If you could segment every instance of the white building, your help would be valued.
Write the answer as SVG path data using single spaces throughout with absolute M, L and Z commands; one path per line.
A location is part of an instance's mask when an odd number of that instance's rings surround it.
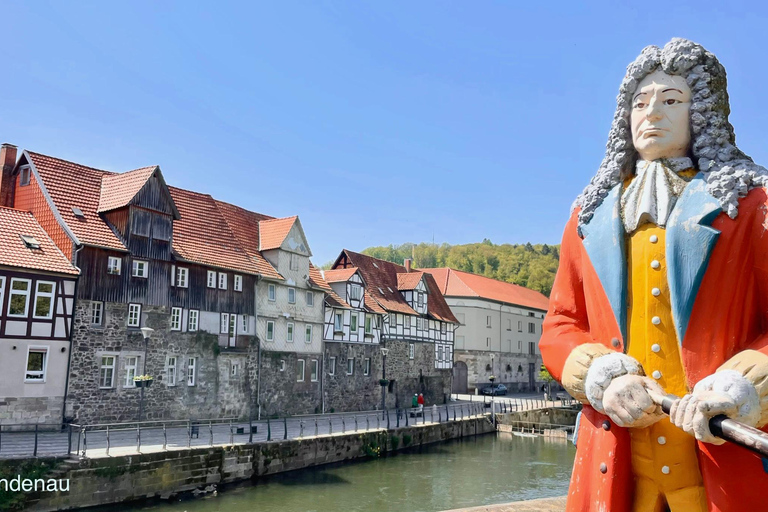
M 548 298 L 542 294 L 524 287 L 449 268 L 420 269 L 432 274 L 447 302 L 460 324 L 455 333 L 453 392 L 472 392 L 489 384 L 491 375 L 496 376 L 496 382 L 505 383 L 511 392 L 534 390 L 540 385 L 538 375 L 542 362 L 538 344 L 542 330 L 542 322 L 548 307 Z

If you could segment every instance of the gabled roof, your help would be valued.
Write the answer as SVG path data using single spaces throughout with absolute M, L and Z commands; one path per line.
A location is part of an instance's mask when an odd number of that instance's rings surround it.
M 72 275 L 78 275 L 79 271 L 58 248 L 30 212 L 23 211 L 4 207 L 0 207 L 0 261 L 0 266 L 7 266 Z M 32 237 L 39 245 L 39 249 L 29 248 L 21 236 Z
M 103 213 L 128 206 L 131 201 L 147 183 L 151 177 L 156 175 L 164 187 L 167 187 L 158 166 L 150 166 L 119 174 L 104 174 L 102 181 L 99 204 L 97 211 L 99 213 Z M 173 213 L 174 220 L 179 218 L 179 212 L 172 199 L 168 197 Z
M 281 247 L 294 224 L 299 217 L 293 216 L 285 218 L 264 220 L 259 222 L 259 250 L 263 251 L 277 249 Z
M 240 245 L 221 214 L 214 199 L 210 195 L 193 192 L 173 187 L 169 187 L 173 199 L 181 215 L 179 220 L 174 221 L 173 248 L 178 257 L 186 261 L 254 274 L 260 273 L 257 265 Z
M 111 173 L 71 162 L 24 150 L 23 156 L 32 166 L 43 182 L 41 186 L 51 199 L 60 216 L 80 244 L 101 247 L 125 252 L 127 249 L 118 237 L 98 214 L 99 201 L 101 190 L 102 178 Z M 84 218 L 77 218 L 72 211 L 73 207 L 78 208 L 83 212 Z
M 398 273 L 397 276 L 397 288 L 401 291 L 414 290 L 422 280 L 423 276 L 423 272 L 419 271 L 410 271 L 412 272 Z
M 454 297 L 476 297 L 544 311 L 548 310 L 548 299 L 542 293 L 517 285 L 470 273 L 449 268 L 433 268 L 431 269 L 419 269 L 433 275 L 443 295 Z
M 408 304 L 398 289 L 398 274 L 407 273 L 403 266 L 344 249 L 332 267 L 341 269 L 341 260 L 346 259 L 348 263 L 359 270 L 367 285 L 366 291 L 386 312 L 391 312 L 418 315 Z M 428 274 L 423 274 L 428 290 L 428 305 L 429 315 L 439 320 L 458 323 L 446 302 L 432 276 Z
M 352 309 L 350 305 L 348 304 L 337 294 L 323 277 L 323 272 L 312 264 L 310 264 L 309 273 L 309 277 L 311 282 L 315 287 L 320 288 L 326 293 L 325 303 L 333 307 L 348 309 Z
M 325 279 L 328 283 L 341 282 L 347 282 L 353 275 L 357 273 L 357 269 L 353 267 L 350 268 L 326 270 L 324 273 Z

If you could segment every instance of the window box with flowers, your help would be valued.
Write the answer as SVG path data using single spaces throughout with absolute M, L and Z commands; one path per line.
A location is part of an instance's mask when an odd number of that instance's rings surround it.
M 134 385 L 139 388 L 146 387 L 148 388 L 152 385 L 154 378 L 149 375 L 142 375 L 134 377 Z

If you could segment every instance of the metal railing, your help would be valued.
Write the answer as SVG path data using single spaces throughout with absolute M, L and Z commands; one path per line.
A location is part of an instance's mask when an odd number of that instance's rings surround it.
M 476 401 L 411 408 L 268 418 L 261 420 L 242 421 L 234 418 L 214 419 L 197 419 L 91 424 L 70 424 L 61 429 L 45 432 L 39 429 L 8 432 L 1 430 L 9 426 L 0 426 L 0 458 L 64 455 L 87 458 L 216 446 L 304 438 L 314 436 L 339 434 L 397 428 L 430 423 L 442 423 L 487 415 L 492 412 L 486 404 Z M 497 413 L 514 409 L 512 404 L 497 404 L 494 408 Z M 45 443 L 40 442 L 45 434 Z

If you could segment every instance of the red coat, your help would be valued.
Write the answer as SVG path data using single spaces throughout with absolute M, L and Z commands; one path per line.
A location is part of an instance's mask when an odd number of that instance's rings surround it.
M 702 179 L 698 176 L 679 199 L 668 225 L 666 255 L 674 317 L 689 389 L 741 350 L 754 349 L 768 354 L 768 205 L 765 189 L 754 189 L 741 201 L 737 218 L 731 219 L 723 213 L 714 198 L 707 193 Z M 598 209 L 579 237 L 577 211 L 573 214 L 566 227 L 561 248 L 560 265 L 553 287 L 540 345 L 544 363 L 554 377 L 560 381 L 565 361 L 573 348 L 584 343 L 600 343 L 614 350 L 623 351 L 626 326 L 626 265 L 623 227 L 617 213 L 619 190 L 617 186 Z M 630 512 L 634 490 L 628 430 L 617 426 L 589 406 L 585 406 L 580 423 L 577 452 L 567 504 L 567 512 Z M 727 443 L 721 446 L 698 443 L 699 462 L 711 512 L 768 511 L 768 462 L 740 447 Z M 604 473 L 599 470 L 604 462 L 609 469 Z

